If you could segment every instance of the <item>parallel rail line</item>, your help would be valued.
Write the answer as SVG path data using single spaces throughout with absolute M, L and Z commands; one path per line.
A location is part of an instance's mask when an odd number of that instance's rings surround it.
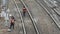
M 15 0 L 14 1 L 15 5 L 21 18 L 21 20 L 23 28 L 24 34 L 26 34 L 26 32 L 24 22 L 22 16 L 22 14 L 17 5 Z
M 54 18 L 54 14 L 57 14 L 55 15 L 59 16 L 56 12 L 56 11 L 57 10 L 53 9 L 50 8 L 52 12 L 54 12 L 52 15 L 47 8 L 39 1 L 35 0 L 43 9 L 45 9 L 48 14 L 52 19 L 59 29 L 60 29 L 60 25 L 56 22 L 58 22 L 58 20 L 56 16 Z
M 39 34 L 39 32 L 35 22 L 30 12 L 29 11 L 28 7 L 26 5 L 23 1 L 24 0 L 19 0 L 22 4 L 23 5 L 25 6 L 28 12 L 29 16 L 31 20 L 36 33 L 37 34 Z M 21 20 L 23 27 L 24 34 L 28 34 L 25 32 L 27 32 L 25 26 L 23 19 L 22 14 L 17 5 L 15 0 L 14 1 L 15 5 L 18 11 L 21 18 Z
M 36 34 L 40 34 L 37 27 L 36 23 L 33 18 L 27 6 L 24 2 L 25 1 L 21 0 L 22 4 L 25 6 L 27 10 L 31 20 L 34 26 L 36 33 Z

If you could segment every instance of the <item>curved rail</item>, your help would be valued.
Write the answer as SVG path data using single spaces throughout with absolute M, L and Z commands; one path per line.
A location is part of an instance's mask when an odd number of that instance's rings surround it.
M 56 12 L 53 11 L 55 10 L 52 9 L 50 8 L 53 13 L 52 15 L 47 8 L 39 1 L 35 0 L 43 9 L 45 9 L 48 14 L 52 19 L 59 29 L 60 29 L 60 25 L 58 24 L 59 22 L 56 16 L 57 15 L 58 15 L 59 16 L 58 14 L 56 14 L 56 13 Z M 55 13 L 55 17 L 53 17 L 53 16 Z M 57 24 L 57 22 L 58 22 L 58 23 Z
M 15 1 L 15 0 L 14 1 L 15 5 L 17 9 L 17 11 L 18 11 L 21 18 L 21 20 L 23 27 L 24 34 L 26 34 L 25 26 L 24 23 L 21 12 L 18 7 Z
M 37 27 L 36 23 L 33 18 L 28 8 L 24 2 L 23 0 L 20 0 L 22 4 L 26 7 L 27 10 L 31 20 L 35 29 L 36 33 L 36 34 L 40 34 Z

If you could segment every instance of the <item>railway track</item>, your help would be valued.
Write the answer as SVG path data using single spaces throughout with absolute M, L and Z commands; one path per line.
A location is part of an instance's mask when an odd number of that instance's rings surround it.
M 29 11 L 29 10 L 25 3 L 21 0 L 20 1 L 18 0 L 9 0 L 8 9 L 9 7 L 10 11 L 8 14 L 12 14 L 15 18 L 16 19 L 15 28 L 12 32 L 7 32 L 3 34 L 39 34 L 39 32 L 36 25 L 34 20 L 30 12 Z M 25 6 L 28 12 L 26 13 L 26 17 L 23 17 L 22 12 L 23 4 Z
M 27 11 L 28 11 L 26 16 L 28 17 L 22 17 L 22 11 L 20 11 L 20 9 L 18 5 L 19 3 L 16 2 L 16 0 L 14 0 L 14 2 L 19 14 L 20 14 L 21 20 L 23 27 L 23 34 L 39 34 L 37 27 L 34 20 L 33 19 L 33 18 L 30 12 L 29 11 L 28 7 L 26 5 L 23 1 L 24 0 L 17 0 L 20 1 L 22 6 L 24 5 L 26 7 Z
M 52 12 L 56 15 L 53 15 L 55 19 L 57 22 L 56 23 L 59 28 L 60 28 L 60 21 L 59 23 L 60 19 L 60 17 L 59 19 L 60 15 L 59 11 L 56 10 L 56 8 L 59 8 L 55 6 L 55 8 L 51 7 L 51 9 L 54 11 Z M 45 1 L 45 3 L 46 3 L 46 2 Z M 52 5 L 51 4 L 51 6 L 52 6 Z
M 37 1 L 37 0 L 35 0 L 42 8 L 45 9 L 48 14 L 50 16 L 60 30 L 60 20 L 59 17 L 60 17 L 58 12 L 57 11 L 56 9 L 52 8 L 53 7 L 53 5 L 51 6 L 51 4 L 48 3 L 49 2 L 43 1 L 43 2 L 40 2 L 40 0 Z M 48 5 L 46 6 L 46 5 Z M 42 0 L 41 0 L 42 1 Z M 48 7 L 47 7 L 48 6 Z
M 17 19 L 16 24 L 16 28 L 15 29 L 17 30 L 13 30 L 16 32 L 11 32 L 8 34 L 40 34 L 40 33 L 37 27 L 36 23 L 33 18 L 32 13 L 31 15 L 30 11 L 27 6 L 26 3 L 25 4 L 23 0 L 9 0 L 13 2 L 11 3 L 12 5 L 13 6 L 9 5 L 10 6 L 9 8 L 11 11 L 11 13 L 14 17 L 15 15 L 16 21 Z M 58 20 L 59 16 L 55 11 L 54 9 L 48 7 L 43 3 L 41 2 L 40 4 L 40 1 L 35 0 L 42 8 L 46 10 L 49 15 L 54 21 L 58 27 L 60 27 L 59 24 L 56 23 L 59 22 L 59 18 Z M 27 12 L 25 17 L 23 17 L 22 12 L 23 5 L 26 7 L 28 12 Z M 14 3 L 14 4 L 13 5 L 13 3 Z M 57 17 L 56 18 L 56 16 L 57 16 Z M 17 23 L 18 23 L 18 24 L 17 25 Z M 39 29 L 40 29 L 40 28 L 39 27 Z

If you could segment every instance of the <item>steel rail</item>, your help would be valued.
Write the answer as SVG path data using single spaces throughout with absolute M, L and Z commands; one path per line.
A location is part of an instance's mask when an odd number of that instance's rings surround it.
M 53 10 L 51 11 L 54 11 L 56 15 L 60 17 L 60 13 L 55 9 L 59 7 L 56 6 L 55 8 L 49 7 Z M 56 17 L 54 18 L 58 21 L 56 22 L 55 23 L 58 27 L 60 30 L 59 18 Z
M 60 11 L 59 13 L 56 9 L 54 9 L 57 14 L 60 15 Z
M 21 20 L 23 27 L 24 34 L 26 34 L 26 31 L 24 23 L 21 12 L 18 7 L 15 0 L 14 1 L 15 5 L 17 9 L 17 11 L 18 11 L 21 18 Z
M 47 6 L 54 10 L 54 12 L 56 12 L 59 16 L 60 14 L 56 9 L 57 8 L 59 8 L 57 6 L 51 7 L 53 5 L 49 4 L 49 2 L 45 0 L 44 2 L 48 5 Z M 52 4 L 54 3 L 52 2 L 51 2 Z
M 57 6 L 51 7 L 53 5 L 49 4 L 46 0 L 44 1 L 47 5 L 48 6 L 54 10 L 59 16 L 60 14 L 56 9 L 57 8 L 59 8 Z M 53 4 L 52 0 L 51 3 Z
M 39 33 L 36 23 L 33 18 L 28 8 L 24 2 L 23 0 L 20 0 L 22 4 L 26 7 L 28 13 L 33 24 L 34 28 L 36 32 L 36 34 L 40 34 Z
M 43 9 L 45 9 L 48 14 L 52 19 L 59 29 L 60 29 L 60 26 L 59 25 L 53 16 L 45 6 L 39 1 L 35 0 Z M 53 11 L 52 8 L 51 10 Z

